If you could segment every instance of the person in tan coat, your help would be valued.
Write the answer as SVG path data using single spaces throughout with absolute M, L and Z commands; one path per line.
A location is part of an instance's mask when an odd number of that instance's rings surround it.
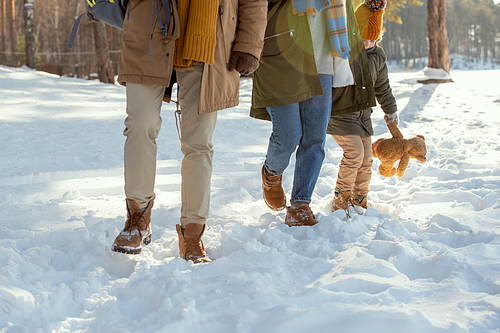
M 176 227 L 179 239 L 180 256 L 195 263 L 212 261 L 206 254 L 201 240 L 209 213 L 210 188 L 212 169 L 213 146 L 211 141 L 217 118 L 217 111 L 239 105 L 239 74 L 251 74 L 258 66 L 263 43 L 267 12 L 267 0 L 130 0 L 123 27 L 121 52 L 118 70 L 118 82 L 126 86 L 127 105 L 124 135 L 127 137 L 124 149 L 125 189 L 127 212 L 125 227 L 116 238 L 112 247 L 113 251 L 131 254 L 140 253 L 142 246 L 151 242 L 151 211 L 155 197 L 154 191 L 156 171 L 156 141 L 161 125 L 160 113 L 162 101 L 169 101 L 173 83 L 177 83 L 180 112 L 180 127 L 181 149 L 184 156 L 181 168 L 181 210 L 180 223 Z

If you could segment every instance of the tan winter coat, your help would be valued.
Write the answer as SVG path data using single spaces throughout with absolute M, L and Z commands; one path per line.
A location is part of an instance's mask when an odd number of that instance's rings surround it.
M 263 39 L 267 21 L 267 0 L 219 0 L 219 9 L 217 23 L 215 57 L 213 65 L 204 65 L 200 96 L 199 113 L 206 113 L 236 106 L 239 101 L 239 75 L 237 71 L 228 72 L 227 67 L 232 50 L 251 54 L 259 59 L 264 44 Z M 125 17 L 120 58 L 118 68 L 118 82 L 124 85 L 128 82 L 159 85 L 169 87 L 175 82 L 172 80 L 175 39 L 179 36 L 177 8 L 173 8 L 167 37 L 163 39 L 161 31 L 156 23 L 156 15 L 153 11 L 154 0 L 132 0 Z M 149 38 L 151 22 L 153 22 L 152 28 L 151 39 Z M 160 6 L 160 11 L 163 17 L 163 10 Z

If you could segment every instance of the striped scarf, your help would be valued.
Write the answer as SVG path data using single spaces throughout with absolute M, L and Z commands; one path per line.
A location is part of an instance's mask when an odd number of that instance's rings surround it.
M 331 53 L 332 56 L 344 59 L 349 59 L 349 53 L 350 49 L 348 44 L 347 27 L 343 0 L 291 0 L 292 4 L 293 14 L 300 16 L 309 15 L 313 16 L 320 11 L 325 10 L 327 19 L 326 23 L 327 27 Z

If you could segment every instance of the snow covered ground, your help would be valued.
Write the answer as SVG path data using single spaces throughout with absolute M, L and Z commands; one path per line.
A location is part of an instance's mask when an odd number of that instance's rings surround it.
M 284 224 L 285 212 L 271 212 L 262 201 L 260 174 L 270 132 L 270 123 L 248 118 L 252 80 L 242 79 L 240 107 L 220 112 L 214 140 L 215 148 L 211 214 L 204 240 L 213 263 L 194 265 L 179 258 L 175 225 L 180 219 L 180 148 L 175 126 L 173 105 L 163 104 L 163 125 L 158 141 L 157 198 L 153 212 L 153 240 L 140 255 L 130 256 L 112 252 L 110 246 L 124 224 L 123 163 L 125 92 L 124 87 L 56 76 L 31 70 L 0 67 L 0 332 L 249 332 L 369 332 L 373 333 L 500 332 L 500 70 L 451 71 L 454 83 L 422 85 L 416 82 L 423 72 L 392 73 L 390 77 L 400 110 L 400 128 L 405 136 L 425 135 L 428 151 L 426 164 L 411 160 L 404 178 L 381 178 L 375 158 L 367 215 L 347 218 L 343 212 L 331 213 L 329 209 L 342 152 L 331 137 L 327 139 L 327 154 L 311 205 L 319 221 L 316 226 L 290 228 Z M 379 108 L 373 114 L 376 137 L 390 137 Z M 284 186 L 289 195 L 292 185 L 293 162 L 284 175 Z

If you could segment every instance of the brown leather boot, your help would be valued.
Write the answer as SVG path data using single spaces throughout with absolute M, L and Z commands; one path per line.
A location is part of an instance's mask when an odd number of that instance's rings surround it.
M 355 194 L 354 192 L 351 197 L 351 204 L 357 214 L 362 215 L 366 212 L 367 208 L 369 205 L 367 201 L 367 195 Z
M 140 254 L 142 249 L 142 244 L 146 245 L 151 242 L 151 229 L 150 225 L 151 219 L 151 212 L 153 205 L 153 200 L 150 201 L 144 212 L 141 211 L 136 202 L 132 200 L 126 199 L 127 211 L 127 220 L 125 224 L 125 227 L 116 238 L 112 247 L 112 251 L 114 251 L 129 254 Z
M 289 227 L 296 226 L 312 226 L 318 223 L 308 203 L 305 203 L 297 207 L 292 206 L 287 208 L 287 212 L 285 220 L 285 225 L 286 223 Z
M 206 254 L 203 243 L 201 239 L 205 229 L 205 225 L 193 223 L 190 223 L 186 225 L 184 232 L 182 229 L 181 225 L 176 225 L 176 229 L 178 234 L 179 242 L 179 252 L 180 256 L 187 261 L 191 260 L 195 263 L 203 263 L 212 261 Z
M 262 168 L 263 195 L 266 205 L 271 209 L 276 211 L 280 211 L 286 207 L 286 199 L 282 184 L 282 175 L 274 175 L 269 173 L 265 165 Z
M 367 209 L 368 205 L 367 200 L 367 195 L 353 194 L 352 197 L 351 201 L 353 205 L 359 206 L 365 209 Z
M 348 216 L 349 214 L 349 203 L 351 199 L 351 195 L 352 191 L 342 191 L 338 188 L 336 186 L 335 191 L 335 195 L 334 199 L 332 203 L 332 211 L 335 211 L 341 209 L 345 211 Z

